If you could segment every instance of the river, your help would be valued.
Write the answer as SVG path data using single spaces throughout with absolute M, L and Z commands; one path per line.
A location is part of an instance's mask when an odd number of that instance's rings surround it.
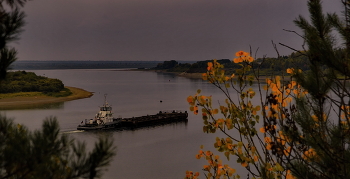
M 115 178 L 124 179 L 132 179 L 136 178 L 151 179 L 157 178 L 166 179 L 184 178 L 186 170 L 199 171 L 203 179 L 201 169 L 206 163 L 204 159 L 199 160 L 194 157 L 200 149 L 200 145 L 204 145 L 206 149 L 215 150 L 212 145 L 219 134 L 206 134 L 202 132 L 202 119 L 189 111 L 189 106 L 186 99 L 189 95 L 194 95 L 198 88 L 202 90 L 203 94 L 224 99 L 220 91 L 212 85 L 199 79 L 190 79 L 170 74 L 152 72 L 103 69 L 63 69 L 59 70 L 30 70 L 39 75 L 60 79 L 68 86 L 81 88 L 94 93 L 92 97 L 88 98 L 54 104 L 32 109 L 12 110 L 1 111 L 8 117 L 14 118 L 15 122 L 25 125 L 31 130 L 41 129 L 42 122 L 46 117 L 53 116 L 57 117 L 62 131 L 81 141 L 85 141 L 90 149 L 100 135 L 112 135 L 117 149 L 117 154 L 105 172 L 102 178 L 109 179 Z M 114 117 L 130 117 L 154 114 L 161 110 L 181 110 L 189 112 L 188 122 L 176 123 L 131 131 L 76 132 L 76 127 L 82 120 L 93 118 L 98 111 L 98 107 L 104 103 L 104 94 L 107 94 L 107 102 L 113 106 Z M 223 161 L 234 166 L 235 161 Z

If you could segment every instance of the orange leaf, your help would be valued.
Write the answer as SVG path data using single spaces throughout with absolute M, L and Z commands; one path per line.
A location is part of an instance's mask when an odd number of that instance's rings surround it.
M 245 52 L 243 51 L 239 51 L 235 53 L 235 56 L 239 57 L 240 56 L 244 55 Z
M 263 128 L 260 128 L 260 132 L 265 133 L 266 131 L 265 132 L 265 127 L 261 127 Z
M 244 162 L 240 164 L 244 167 L 247 167 L 248 165 L 248 163 Z
M 193 97 L 191 96 L 190 96 L 187 98 L 187 102 L 190 103 L 194 102 L 193 101 Z
M 194 114 L 198 114 L 198 107 L 196 106 L 194 106 L 193 111 L 194 109 Z

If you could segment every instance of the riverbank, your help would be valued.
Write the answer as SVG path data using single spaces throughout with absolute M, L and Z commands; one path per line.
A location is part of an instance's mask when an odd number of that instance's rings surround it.
M 65 87 L 68 88 L 72 93 L 72 94 L 68 96 L 64 97 L 52 97 L 44 95 L 41 93 L 37 93 L 36 95 L 32 96 L 17 96 L 8 98 L 4 98 L 0 99 L 0 109 L 20 109 L 38 107 L 49 104 L 57 103 L 74 100 L 92 97 L 93 93 L 79 88 L 71 87 Z

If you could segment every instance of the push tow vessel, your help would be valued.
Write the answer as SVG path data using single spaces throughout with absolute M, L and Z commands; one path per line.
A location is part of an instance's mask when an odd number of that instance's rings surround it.
M 153 126 L 159 125 L 176 122 L 187 122 L 188 115 L 187 111 L 171 110 L 173 111 L 160 111 L 154 115 L 150 115 L 128 118 L 113 118 L 112 107 L 106 102 L 106 94 L 105 96 L 105 101 L 104 105 L 100 107 L 100 111 L 95 115 L 94 119 L 93 119 L 82 121 L 80 125 L 78 125 L 77 130 L 95 130 L 118 129 L 136 129 L 134 128 Z

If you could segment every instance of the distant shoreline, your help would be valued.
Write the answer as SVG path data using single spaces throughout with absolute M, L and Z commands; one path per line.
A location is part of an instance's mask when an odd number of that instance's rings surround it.
M 204 73 L 195 73 L 179 72 L 168 72 L 164 70 L 160 70 L 148 69 L 129 69 L 124 71 L 150 71 L 160 73 L 174 74 L 178 76 L 183 77 L 195 79 L 202 79 L 202 74 Z
M 203 79 L 203 74 L 205 73 L 195 73 L 179 72 L 168 72 L 160 70 L 152 70 L 152 71 L 160 73 L 169 73 L 176 74 L 178 76 L 187 78 L 196 79 Z M 261 80 L 265 81 L 267 77 L 268 79 L 269 77 L 262 75 L 260 75 L 259 78 L 259 80 Z M 254 79 L 256 80 L 255 77 Z
M 68 96 L 64 97 L 52 97 L 43 95 L 28 97 L 20 97 L 22 96 L 16 97 L 6 98 L 0 99 L 0 109 L 23 109 L 39 107 L 44 105 L 63 102 L 68 101 L 86 98 L 92 97 L 93 93 L 79 88 L 73 87 L 65 87 L 68 88 L 72 93 L 72 94 Z
M 204 73 L 190 73 L 182 72 L 184 73 L 179 73 L 178 76 L 180 76 L 188 78 L 202 79 L 202 74 Z

